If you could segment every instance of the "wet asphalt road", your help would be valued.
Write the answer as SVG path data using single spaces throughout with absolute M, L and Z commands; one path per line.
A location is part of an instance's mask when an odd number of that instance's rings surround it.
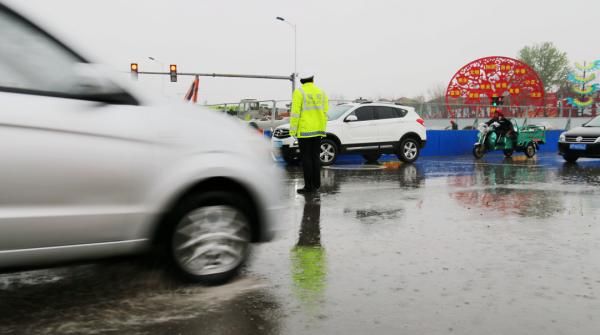
M 597 334 L 600 327 L 600 188 L 600 161 L 584 160 L 575 165 L 565 165 L 558 156 L 550 155 L 531 160 L 490 156 L 476 163 L 471 157 L 422 159 L 412 166 L 393 162 L 380 165 L 346 165 L 323 169 L 322 194 L 312 197 L 296 196 L 295 189 L 302 186 L 300 169 L 289 168 L 285 194 L 288 205 L 277 241 L 255 247 L 253 261 L 238 280 L 220 287 L 184 286 L 155 268 L 130 260 L 0 275 L 0 334 L 367 334 Z

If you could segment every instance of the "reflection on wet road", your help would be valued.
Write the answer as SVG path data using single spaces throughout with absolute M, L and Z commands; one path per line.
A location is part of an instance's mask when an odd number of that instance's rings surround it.
M 290 209 L 285 212 L 277 241 L 255 247 L 254 261 L 237 281 L 221 287 L 181 286 L 159 270 L 132 260 L 13 274 L 0 275 L 0 334 L 100 333 L 105 334 L 391 334 L 594 334 L 600 327 L 600 227 L 598 219 L 600 212 L 600 161 L 583 160 L 575 165 L 565 165 L 556 156 L 542 156 L 534 160 L 491 156 L 477 162 L 469 157 L 420 159 L 414 166 L 393 162 L 377 165 L 345 165 L 324 169 L 320 196 L 296 196 L 295 189 L 303 186 L 300 169 L 288 168 L 286 199 Z
M 298 242 L 292 250 L 292 276 L 294 283 L 294 290 L 300 302 L 310 308 L 315 308 L 323 297 L 326 283 L 326 257 L 324 249 L 321 244 L 320 235 L 320 195 L 306 195 L 305 200 L 298 238 Z

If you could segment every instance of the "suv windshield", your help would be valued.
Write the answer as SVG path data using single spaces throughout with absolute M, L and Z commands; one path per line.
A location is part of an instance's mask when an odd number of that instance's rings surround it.
M 584 126 L 586 127 L 600 127 L 600 116 L 593 119 Z
M 337 119 L 347 111 L 354 106 L 351 105 L 338 105 L 333 108 L 327 112 L 328 120 L 335 120 Z

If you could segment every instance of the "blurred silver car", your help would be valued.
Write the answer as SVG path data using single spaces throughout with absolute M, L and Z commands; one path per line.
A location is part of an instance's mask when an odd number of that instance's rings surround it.
M 157 250 L 177 273 L 192 281 L 221 282 L 234 276 L 247 259 L 250 243 L 270 240 L 274 214 L 278 209 L 279 171 L 272 165 L 269 143 L 233 118 L 211 111 L 184 105 L 154 105 L 141 97 L 125 90 L 72 50 L 37 26 L 4 5 L 0 6 L 0 269 L 19 269 Z

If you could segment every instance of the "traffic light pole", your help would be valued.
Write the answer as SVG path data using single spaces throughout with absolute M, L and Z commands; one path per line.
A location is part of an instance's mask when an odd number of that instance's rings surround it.
M 201 73 L 181 72 L 177 72 L 176 75 L 179 76 L 188 76 L 211 77 L 236 78 L 262 79 L 283 80 L 287 80 L 291 81 L 292 85 L 292 92 L 295 88 L 295 74 L 288 76 L 264 75 L 255 75 L 233 74 L 211 73 Z M 165 75 L 170 76 L 172 72 L 165 72 L 143 71 L 137 71 L 136 73 L 140 75 Z

